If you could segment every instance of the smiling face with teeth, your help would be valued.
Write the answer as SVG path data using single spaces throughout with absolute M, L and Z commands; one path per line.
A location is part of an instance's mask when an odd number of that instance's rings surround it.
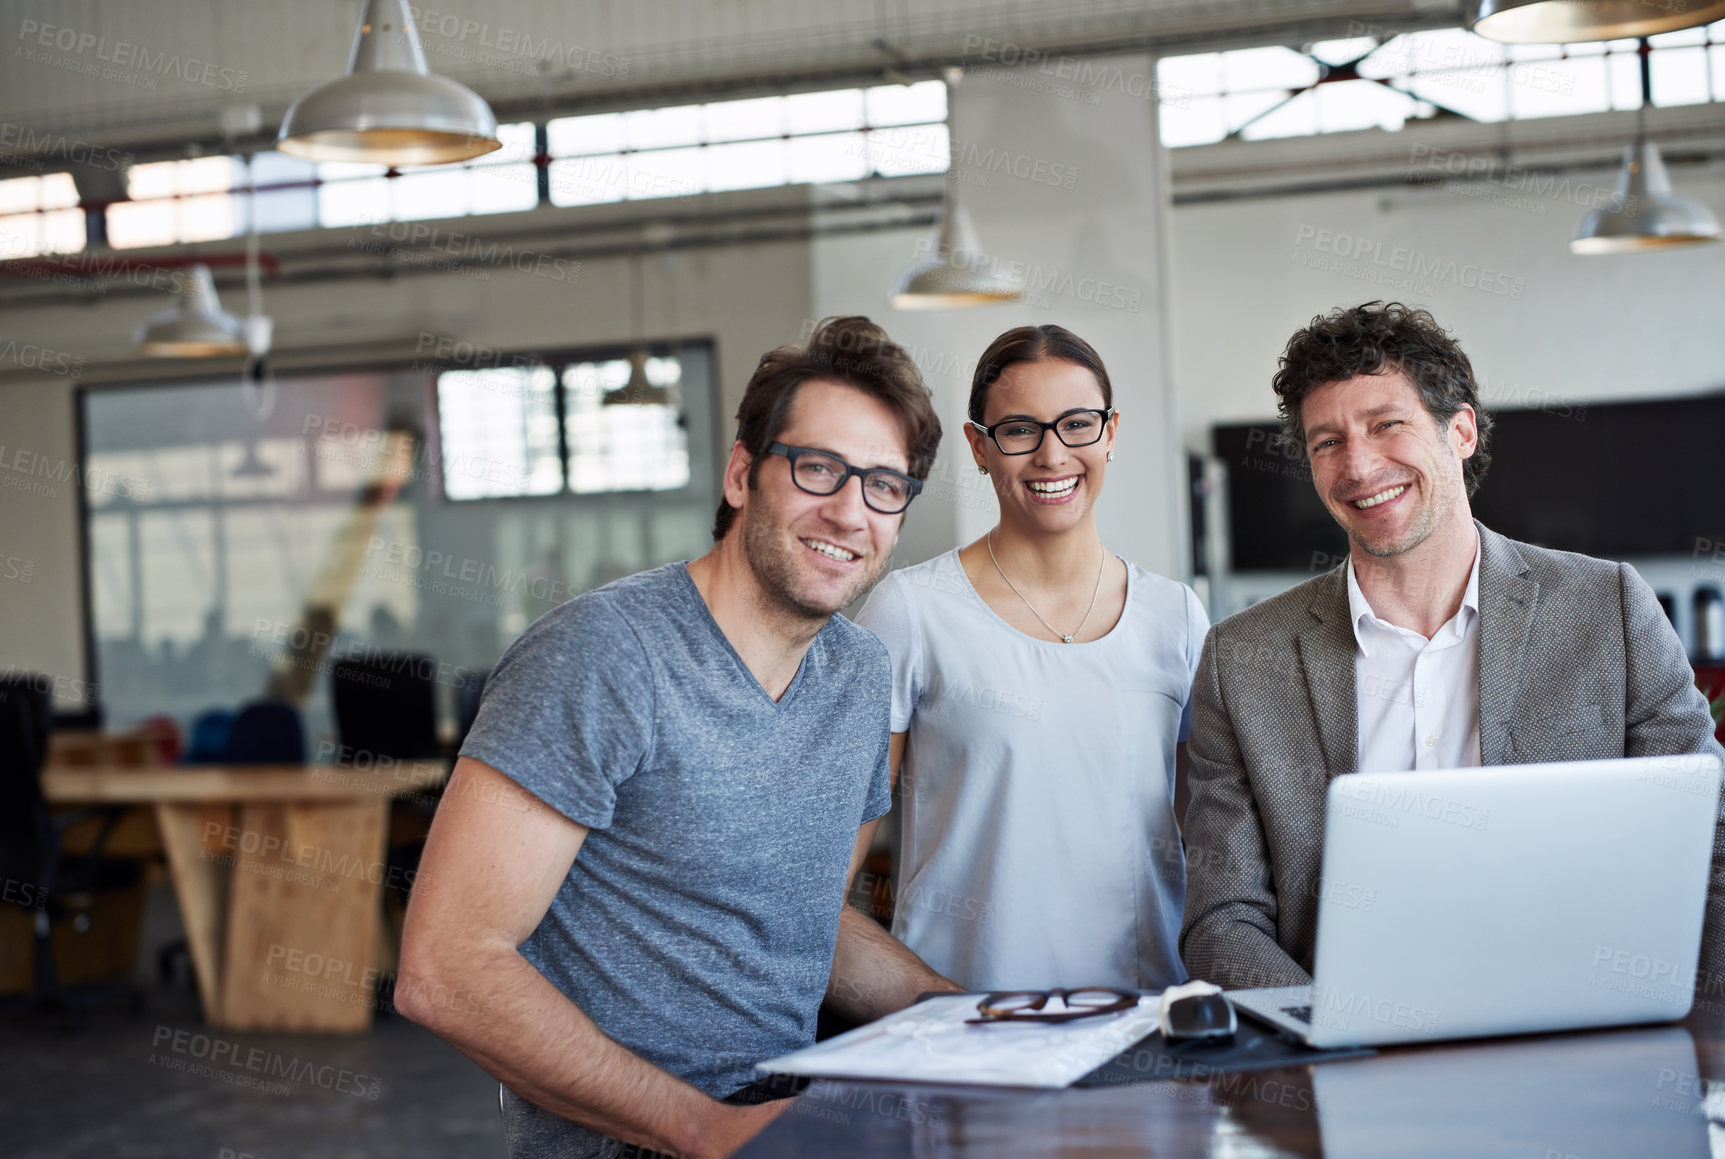
M 764 599 L 802 620 L 824 620 L 868 591 L 885 572 L 904 516 L 876 512 L 862 501 L 861 479 L 850 478 L 839 491 L 827 496 L 810 495 L 793 484 L 790 461 L 781 455 L 766 455 L 751 486 L 749 478 L 750 459 L 737 446 L 725 477 L 727 502 L 740 509 L 738 529 L 744 556 Z M 801 383 L 776 442 L 826 451 L 857 467 L 882 467 L 905 473 L 908 463 L 904 434 L 896 415 L 884 402 L 838 382 L 814 380 Z
M 1000 502 L 1002 524 L 1033 532 L 1066 531 L 1090 520 L 1105 477 L 1107 456 L 1114 446 L 1119 414 L 1110 419 L 1100 441 L 1087 446 L 1068 447 L 1051 431 L 1044 432 L 1040 446 L 1030 454 L 1004 455 L 990 438 L 967 424 L 964 429 L 977 464 L 987 468 Z M 982 424 L 989 427 L 1013 418 L 1029 418 L 1045 424 L 1080 409 L 1102 410 L 1109 406 L 1093 372 L 1082 366 L 1056 357 L 1009 365 L 989 388 Z
M 1415 387 L 1399 369 L 1325 384 L 1308 393 L 1300 407 L 1317 493 L 1358 550 L 1376 558 L 1403 556 L 1435 538 L 1441 543 L 1473 536 L 1471 509 L 1463 479 L 1463 462 L 1474 453 L 1478 440 L 1472 408 L 1466 405 L 1441 426 L 1425 408 Z

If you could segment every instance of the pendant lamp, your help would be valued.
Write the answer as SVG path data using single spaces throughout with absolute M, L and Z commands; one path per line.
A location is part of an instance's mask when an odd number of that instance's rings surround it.
M 465 160 L 500 149 L 495 114 L 480 96 L 453 80 L 430 72 L 406 0 L 367 0 L 350 55 L 349 75 L 317 88 L 290 107 L 279 132 L 277 146 L 281 152 L 313 161 L 369 162 L 393 166 L 446 164 Z
M 238 318 L 222 310 L 209 268 L 201 263 L 188 268 L 183 283 L 176 291 L 174 304 L 154 315 L 138 331 L 136 337 L 141 354 L 162 357 L 215 357 L 246 354 L 249 350 L 246 328 Z
M 1473 0 L 1468 28 L 1480 36 L 1506 43 L 1565 43 L 1643 37 L 1711 23 L 1725 18 L 1725 0 L 1668 0 L 1664 3 L 1653 0 Z
M 1675 194 L 1656 145 L 1639 134 L 1636 141 L 1627 147 L 1615 194 L 1609 203 L 1586 214 L 1569 248 L 1579 256 L 1642 251 L 1721 241 L 1721 224 L 1707 206 Z

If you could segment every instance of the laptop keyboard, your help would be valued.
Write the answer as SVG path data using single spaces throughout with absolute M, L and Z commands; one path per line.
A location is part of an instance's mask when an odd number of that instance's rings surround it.
M 1311 1016 L 1312 1008 L 1310 1004 L 1298 1006 L 1289 1006 L 1281 1008 L 1281 1012 L 1302 1023 L 1311 1025 Z

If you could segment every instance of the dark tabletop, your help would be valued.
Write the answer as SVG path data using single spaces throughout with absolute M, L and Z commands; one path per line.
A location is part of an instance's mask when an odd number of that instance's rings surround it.
M 1725 1081 L 1725 1015 L 1711 1002 L 1679 1024 L 1385 1049 L 1375 1057 L 1187 1081 L 1151 1081 L 1103 1088 L 1051 1091 L 818 1080 L 738 1155 L 746 1159 L 782 1156 L 979 1156 L 1231 1156 L 1430 1157 L 1513 1156 L 1529 1159 L 1704 1159 L 1711 1154 L 1707 1119 L 1700 1109 L 1707 1079 Z

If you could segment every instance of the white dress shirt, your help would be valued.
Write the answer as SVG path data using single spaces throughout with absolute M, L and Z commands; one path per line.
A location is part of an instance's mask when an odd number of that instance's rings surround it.
M 1356 696 L 1359 736 L 1357 772 L 1386 772 L 1478 767 L 1481 763 L 1478 693 L 1479 616 L 1478 601 L 1480 554 L 1476 531 L 1474 558 L 1468 583 L 1458 612 L 1430 638 L 1377 618 L 1359 586 L 1351 558 L 1347 566 L 1348 599 L 1356 643 Z

